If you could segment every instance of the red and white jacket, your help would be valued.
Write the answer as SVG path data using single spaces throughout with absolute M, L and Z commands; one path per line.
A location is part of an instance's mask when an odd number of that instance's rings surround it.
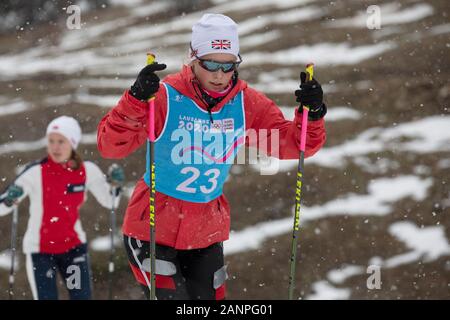
M 30 199 L 28 226 L 23 241 L 23 250 L 24 254 L 36 253 L 59 254 L 67 251 L 82 243 L 86 243 L 86 235 L 82 228 L 81 222 L 79 218 L 79 209 L 87 198 L 87 189 L 91 192 L 100 204 L 108 209 L 112 207 L 113 198 L 110 192 L 111 188 L 107 181 L 105 176 L 96 164 L 86 161 L 76 170 L 72 170 L 65 165 L 54 162 L 48 157 L 27 167 L 13 183 L 23 188 L 24 193 L 19 199 L 19 202 L 28 195 Z M 10 213 L 13 209 L 0 202 L 0 216 Z M 115 207 L 119 202 L 119 197 L 115 197 Z
M 230 209 L 227 198 L 223 195 L 207 203 L 196 203 L 180 200 L 156 191 L 155 207 L 156 221 L 155 219 L 156 240 L 158 244 L 169 246 L 179 249 L 188 249 L 203 248 L 228 239 L 230 226 Z M 99 151 L 103 157 L 117 159 L 126 157 L 146 142 L 148 134 L 148 103 L 137 100 L 126 90 L 117 105 L 104 116 L 98 127 L 97 143 Z M 267 136 L 258 136 L 258 139 L 266 139 L 268 144 L 268 154 L 272 155 L 269 135 L 272 129 L 279 129 L 279 142 L 280 148 L 278 158 L 283 159 L 299 159 L 301 116 L 296 116 L 294 121 L 286 120 L 277 105 L 263 94 L 247 86 L 245 81 L 239 80 L 224 99 L 210 111 L 216 112 L 241 91 L 243 91 L 246 129 L 267 129 Z M 149 188 L 141 178 L 137 184 L 127 209 L 122 230 L 125 235 L 149 242 Z M 205 104 L 197 94 L 194 86 L 195 78 L 189 66 L 184 66 L 181 72 L 168 76 L 162 80 L 206 110 Z M 326 139 L 324 120 L 308 122 L 305 157 L 312 156 L 322 147 Z M 160 85 L 159 90 L 155 96 L 155 124 L 156 138 L 162 133 L 167 113 L 167 94 L 164 86 Z M 246 146 L 252 146 L 251 141 L 247 141 Z

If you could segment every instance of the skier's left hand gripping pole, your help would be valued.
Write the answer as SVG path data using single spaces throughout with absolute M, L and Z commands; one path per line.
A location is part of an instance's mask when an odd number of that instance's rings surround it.
M 148 100 L 149 108 L 149 126 L 148 137 L 150 145 L 150 198 L 149 202 L 150 214 L 149 220 L 150 224 L 150 289 L 150 300 L 156 300 L 155 288 L 156 276 L 155 270 L 156 260 L 156 252 L 155 229 L 155 162 L 154 153 L 155 131 L 155 105 L 154 107 L 155 96 L 153 96 Z M 147 53 L 147 65 L 155 63 L 155 55 L 151 53 Z

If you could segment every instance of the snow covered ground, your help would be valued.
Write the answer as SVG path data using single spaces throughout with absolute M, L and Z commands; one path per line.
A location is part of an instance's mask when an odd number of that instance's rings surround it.
M 418 201 L 420 201 L 426 198 L 428 189 L 432 184 L 431 178 L 423 180 L 414 176 L 401 176 L 390 179 L 386 178 L 377 179 L 371 182 L 368 187 L 369 195 L 361 195 L 349 194 L 315 207 L 303 207 L 301 214 L 301 225 L 305 227 L 309 221 L 329 217 L 340 215 L 351 216 L 373 216 L 386 215 L 393 212 L 393 208 L 390 205 L 402 199 L 410 197 Z M 251 249 L 256 249 L 265 242 L 268 238 L 277 236 L 285 233 L 292 232 L 293 218 L 293 214 L 292 217 L 264 222 L 237 232 L 232 232 L 231 236 L 229 241 L 225 242 L 224 247 L 226 254 L 236 254 Z M 292 215 L 295 209 L 292 208 Z
M 9 271 L 11 267 L 11 258 L 12 260 L 11 250 L 9 249 L 5 250 L 0 252 L 0 269 L 8 270 Z M 23 257 L 16 255 L 15 260 L 14 266 L 15 270 L 18 270 L 20 268 L 20 264 L 19 260 Z
M 398 152 L 410 152 L 422 154 L 445 151 L 450 151 L 450 116 L 444 116 L 438 115 L 407 123 L 397 124 L 389 128 L 380 128 L 376 127 L 368 129 L 350 140 L 338 145 L 331 147 L 324 147 L 318 154 L 311 158 L 304 161 L 308 164 L 314 164 L 329 167 L 343 167 L 347 162 L 352 161 L 357 163 L 365 156 L 372 153 L 379 153 L 386 151 L 394 150 Z M 298 164 L 298 160 L 279 160 L 275 158 L 271 158 L 261 164 L 251 165 L 255 170 L 259 171 L 263 169 L 270 172 L 287 171 L 294 169 Z M 371 165 L 368 170 L 373 170 L 375 166 Z M 292 118 L 293 111 L 289 110 Z M 334 116 L 332 112 L 331 122 Z M 337 109 L 340 113 L 342 109 Z M 284 112 L 288 115 L 288 110 Z M 353 118 L 356 113 L 352 113 Z
M 352 290 L 334 287 L 333 284 L 340 285 L 345 282 L 348 278 L 358 275 L 369 273 L 366 268 L 374 265 L 384 269 L 397 267 L 420 262 L 429 263 L 443 256 L 448 256 L 450 253 L 450 244 L 445 234 L 443 226 L 436 226 L 420 228 L 410 221 L 403 221 L 392 224 L 389 228 L 389 232 L 400 241 L 404 243 L 410 250 L 404 253 L 390 257 L 384 260 L 379 257 L 374 257 L 368 261 L 366 265 L 362 266 L 356 265 L 345 265 L 340 268 L 329 271 L 327 279 L 319 281 L 313 284 L 313 294 L 307 296 L 306 299 L 317 299 L 321 300 L 342 299 L 348 299 Z

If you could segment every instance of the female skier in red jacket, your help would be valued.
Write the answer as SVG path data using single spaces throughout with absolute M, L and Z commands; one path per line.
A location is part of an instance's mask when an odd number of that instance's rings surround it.
M 59 272 L 64 279 L 71 299 L 91 299 L 91 284 L 87 240 L 79 216 L 79 209 L 85 201 L 88 189 L 103 207 L 110 208 L 118 205 L 119 197 L 113 202 L 111 193 L 113 189 L 100 169 L 95 163 L 82 160 L 76 151 L 82 135 L 80 126 L 73 117 L 61 116 L 50 122 L 46 131 L 48 155 L 44 158 L 28 165 L 8 188 L 6 193 L 0 197 L 0 216 L 6 215 L 13 210 L 12 206 L 23 200 L 27 195 L 30 199 L 28 227 L 23 240 L 23 251 L 26 256 L 26 266 L 28 279 L 34 299 L 39 300 L 58 299 L 57 286 L 57 273 Z M 109 181 L 116 186 L 121 184 L 124 180 L 123 169 L 117 166 L 109 169 Z M 119 191 L 120 187 L 113 190 Z
M 237 25 L 229 17 L 218 14 L 205 14 L 193 27 L 190 55 L 191 61 L 178 73 L 165 77 L 161 83 L 155 72 L 165 69 L 166 65 L 156 63 L 145 67 L 139 74 L 131 89 L 125 91 L 119 102 L 101 121 L 98 127 L 98 149 L 105 158 L 124 158 L 146 142 L 148 134 L 148 99 L 155 94 L 155 122 L 156 140 L 155 144 L 156 184 L 156 295 L 158 299 L 223 299 L 225 295 L 226 270 L 224 263 L 222 242 L 228 239 L 230 226 L 230 209 L 222 188 L 237 150 L 242 145 L 256 145 L 244 134 L 249 130 L 256 130 L 257 143 L 270 140 L 273 130 L 277 130 L 279 150 L 272 143 L 268 144 L 267 154 L 283 159 L 297 159 L 299 154 L 301 117 L 297 109 L 294 121 L 286 120 L 275 103 L 259 92 L 249 87 L 246 82 L 238 78 L 238 68 L 240 61 Z M 149 172 L 138 182 L 127 209 L 123 227 L 125 246 L 129 256 L 131 269 L 148 296 L 149 276 Z M 302 76 L 301 90 L 296 90 L 297 102 L 310 107 L 306 152 L 306 156 L 311 156 L 321 148 L 325 141 L 324 116 L 326 112 L 321 85 L 315 80 L 304 83 L 305 75 Z

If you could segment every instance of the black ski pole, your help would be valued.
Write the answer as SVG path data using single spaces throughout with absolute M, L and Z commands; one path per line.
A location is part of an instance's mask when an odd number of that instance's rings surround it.
M 154 153 L 155 133 L 155 108 L 154 103 L 155 97 L 153 96 L 148 100 L 149 110 L 149 129 L 148 136 L 150 147 L 149 153 L 150 163 L 150 187 L 149 208 L 150 238 L 150 300 L 156 300 L 155 284 L 156 280 L 156 256 L 155 223 L 155 197 L 156 193 L 155 188 L 156 184 L 155 179 L 155 157 Z M 147 65 L 155 63 L 155 55 L 151 53 L 147 53 Z
M 289 295 L 288 293 L 289 300 L 293 300 L 293 293 L 295 285 L 295 274 L 297 250 L 297 242 L 299 230 L 300 222 L 300 212 L 301 204 L 302 188 L 304 168 L 304 158 L 306 147 L 306 136 L 307 130 L 309 106 L 300 106 L 303 108 L 302 115 L 302 123 L 300 140 L 300 150 L 299 161 L 298 165 L 296 186 L 295 209 L 294 221 L 292 238 L 292 242 L 290 262 L 289 291 Z M 306 67 L 307 81 L 311 81 L 313 77 L 313 64 L 308 64 Z
M 108 299 L 111 300 L 113 299 L 113 284 L 112 286 L 113 280 L 113 276 L 115 267 L 114 263 L 115 249 L 114 239 L 116 231 L 116 226 L 115 205 L 116 191 L 116 187 L 113 186 L 111 190 L 112 194 L 112 205 L 110 213 L 110 253 L 108 269 L 109 273 L 108 274 L 108 288 L 109 292 L 108 295 Z
M 17 205 L 13 205 L 12 223 L 11 226 L 11 262 L 9 280 L 9 300 L 12 300 L 14 298 L 14 294 L 15 270 L 15 263 L 16 243 L 17 235 L 18 213 L 18 209 Z

